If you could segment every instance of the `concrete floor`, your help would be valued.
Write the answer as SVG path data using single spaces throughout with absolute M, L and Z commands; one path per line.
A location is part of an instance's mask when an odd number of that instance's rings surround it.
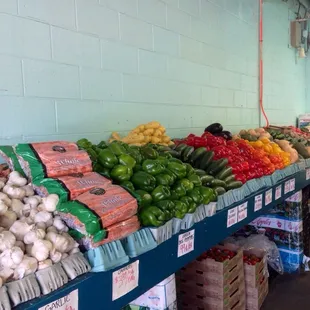
M 291 309 L 300 310 L 310 310 L 310 272 L 297 275 L 287 275 L 279 276 L 275 279 L 273 281 L 270 287 L 270 291 L 264 304 L 261 310 L 293 310 Z

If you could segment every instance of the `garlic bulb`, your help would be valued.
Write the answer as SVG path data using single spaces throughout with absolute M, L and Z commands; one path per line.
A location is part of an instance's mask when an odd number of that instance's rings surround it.
M 47 260 L 41 261 L 39 262 L 38 266 L 38 270 L 41 270 L 52 266 L 53 264 L 53 262 L 49 259 L 45 259 Z
M 9 229 L 17 219 L 17 216 L 15 212 L 10 210 L 9 210 L 4 213 L 4 214 L 0 216 L 0 226 L 6 228 L 4 229 Z
M 8 249 L 10 249 L 14 246 L 16 241 L 16 237 L 11 232 L 7 231 L 4 231 L 0 233 L 0 251 L 2 252 Z
M 24 189 L 26 194 L 26 197 L 30 197 L 34 195 L 35 194 L 33 189 L 31 185 L 25 185 L 27 186 L 23 186 L 22 189 Z
M 4 251 L 0 254 L 0 264 L 6 268 L 10 268 L 14 269 L 22 262 L 24 254 L 22 250 L 18 247 L 15 246 L 10 249 L 8 249 Z
M 43 204 L 46 211 L 51 212 L 55 212 L 56 210 L 56 208 L 59 202 L 59 198 L 58 195 L 54 194 L 50 194 L 45 198 L 42 199 Z
M 0 200 L 0 216 L 5 214 L 8 210 L 8 206 L 6 205 L 4 201 Z
M 49 232 L 48 234 L 47 232 L 46 239 L 50 241 L 51 241 L 55 249 L 60 252 L 63 253 L 67 252 L 67 251 L 69 247 L 69 240 L 65 237 L 61 235 L 57 234 L 53 232 Z
M 1 266 L 0 267 L 0 276 L 2 279 L 4 283 L 8 280 L 12 278 L 14 273 L 13 269 Z
M 36 240 L 43 239 L 44 239 L 45 235 L 46 235 L 44 230 L 42 229 L 38 229 L 34 228 L 34 229 L 28 232 L 24 237 L 24 243 L 27 244 L 33 244 Z
M 27 180 L 28 179 L 23 178 L 19 172 L 15 171 L 14 171 L 10 173 L 8 181 L 8 184 L 20 187 L 24 186 L 28 183 Z
M 56 216 L 54 217 L 53 226 L 56 227 L 59 232 L 67 232 L 68 230 L 68 228 L 64 223 L 59 216 Z
M 33 243 L 33 247 L 31 248 L 31 252 L 32 256 L 36 258 L 39 262 L 46 260 L 49 256 L 49 252 L 51 251 L 53 247 L 51 242 L 50 241 L 38 239 Z
M 38 263 L 36 259 L 35 258 L 24 255 L 24 257 L 22 261 L 17 267 L 14 271 L 14 279 L 16 280 L 21 279 L 28 275 L 33 273 L 37 270 L 38 266 Z
M 37 213 L 34 218 L 34 222 L 37 223 L 42 222 L 46 223 L 47 228 L 48 227 L 51 226 L 53 222 L 53 218 L 52 214 L 46 211 L 41 211 Z
M 16 213 L 18 218 L 22 217 L 23 216 L 23 212 L 24 204 L 18 199 L 12 199 L 11 209 Z
M 50 259 L 51 259 L 53 263 L 57 263 L 61 261 L 62 257 L 62 254 L 59 252 L 54 248 L 50 251 Z
M 7 206 L 11 206 L 11 199 L 4 193 L 0 192 L 0 200 L 4 202 Z
M 25 234 L 29 232 L 33 227 L 35 225 L 30 225 L 20 220 L 16 220 L 10 228 L 10 232 L 12 232 L 15 236 L 17 241 L 23 241 L 24 239 Z

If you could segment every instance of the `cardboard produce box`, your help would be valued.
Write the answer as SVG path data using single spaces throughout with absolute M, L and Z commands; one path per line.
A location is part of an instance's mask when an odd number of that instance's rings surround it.
M 149 308 L 152 310 L 159 310 L 174 309 L 174 305 L 176 301 L 176 292 L 175 275 L 173 274 L 166 279 L 161 282 L 129 304 L 131 305 L 140 306 Z
M 246 297 L 246 309 L 249 310 L 259 310 L 268 294 L 269 290 L 268 285 L 268 280 L 266 277 L 265 279 L 259 288 L 253 290 L 252 293 L 253 295 L 251 296 L 247 294 Z M 254 294 L 256 295 L 254 298 Z

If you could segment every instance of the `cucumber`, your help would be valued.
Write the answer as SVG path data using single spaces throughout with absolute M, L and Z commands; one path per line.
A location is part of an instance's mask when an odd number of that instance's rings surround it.
M 226 187 L 227 185 L 226 184 L 223 180 L 215 179 L 214 179 L 210 182 L 210 186 L 214 188 L 219 187 L 227 188 Z
M 206 172 L 204 170 L 200 169 L 194 169 L 195 173 L 200 176 L 206 175 Z
M 192 153 L 190 157 L 190 161 L 193 163 L 202 158 L 206 152 L 206 148 L 205 147 L 202 147 L 198 148 Z
M 228 159 L 224 158 L 222 159 L 221 159 L 214 161 L 213 162 L 206 170 L 207 174 L 210 174 L 215 176 L 218 173 L 228 164 Z
M 214 152 L 212 151 L 207 151 L 203 157 L 201 158 L 200 163 L 198 162 L 200 161 L 197 161 L 197 165 L 199 163 L 199 168 L 203 170 L 206 170 L 212 162 L 214 156 Z
M 240 181 L 233 181 L 229 183 L 228 183 L 225 188 L 227 189 L 225 190 L 230 190 L 239 188 L 244 184 Z
M 187 146 L 186 144 L 179 144 L 175 149 L 177 152 L 182 153 L 183 151 Z
M 220 187 L 215 187 L 214 189 L 218 195 L 222 195 L 226 193 L 226 192 L 225 188 L 218 186 Z
M 224 179 L 224 182 L 227 184 L 231 182 L 236 181 L 235 178 L 235 174 L 234 176 L 233 174 L 229 176 Z
M 216 176 L 217 179 L 223 180 L 231 175 L 232 175 L 232 168 L 230 167 L 226 167 L 220 171 Z
M 181 155 L 181 159 L 182 157 L 183 162 L 188 162 L 191 154 L 194 152 L 195 148 L 191 146 L 187 146 L 182 152 Z
M 203 175 L 201 176 L 200 177 L 201 181 L 203 185 L 210 185 L 211 183 L 214 179 L 214 177 L 209 175 Z

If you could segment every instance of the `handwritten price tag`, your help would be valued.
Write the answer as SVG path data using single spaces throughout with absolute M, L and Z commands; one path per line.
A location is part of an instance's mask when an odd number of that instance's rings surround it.
M 194 250 L 194 239 L 195 231 L 194 229 L 190 231 L 179 235 L 178 244 L 178 257 L 180 257 Z
M 270 204 L 272 201 L 272 189 L 271 189 L 267 191 L 266 190 L 265 197 L 265 204 L 266 206 Z
M 263 204 L 262 201 L 262 194 L 255 196 L 254 212 L 256 212 L 262 209 Z
M 112 299 L 113 301 L 125 295 L 137 287 L 138 287 L 139 277 L 139 260 L 138 260 L 133 263 L 126 266 L 112 273 Z
M 236 208 L 233 208 L 229 210 L 228 209 L 227 218 L 227 228 L 228 228 L 234 225 L 238 222 L 238 207 L 234 207 Z
M 295 189 L 295 179 L 296 178 L 290 180 L 290 191 L 294 191 Z
M 285 184 L 284 190 L 284 194 L 286 194 L 290 192 L 290 181 L 286 181 Z
M 306 172 L 306 180 L 309 180 L 310 178 L 310 169 L 307 169 Z
M 276 189 L 275 195 L 275 199 L 277 200 L 281 198 L 282 194 L 282 187 L 280 186 L 279 185 Z
M 246 217 L 247 219 L 247 207 L 248 203 L 246 202 L 242 204 L 243 205 L 238 206 L 238 222 L 239 222 L 245 219 Z
M 59 299 L 44 306 L 39 308 L 38 310 L 50 310 L 54 309 L 61 310 L 78 310 L 78 290 L 76 289 L 67 295 Z

